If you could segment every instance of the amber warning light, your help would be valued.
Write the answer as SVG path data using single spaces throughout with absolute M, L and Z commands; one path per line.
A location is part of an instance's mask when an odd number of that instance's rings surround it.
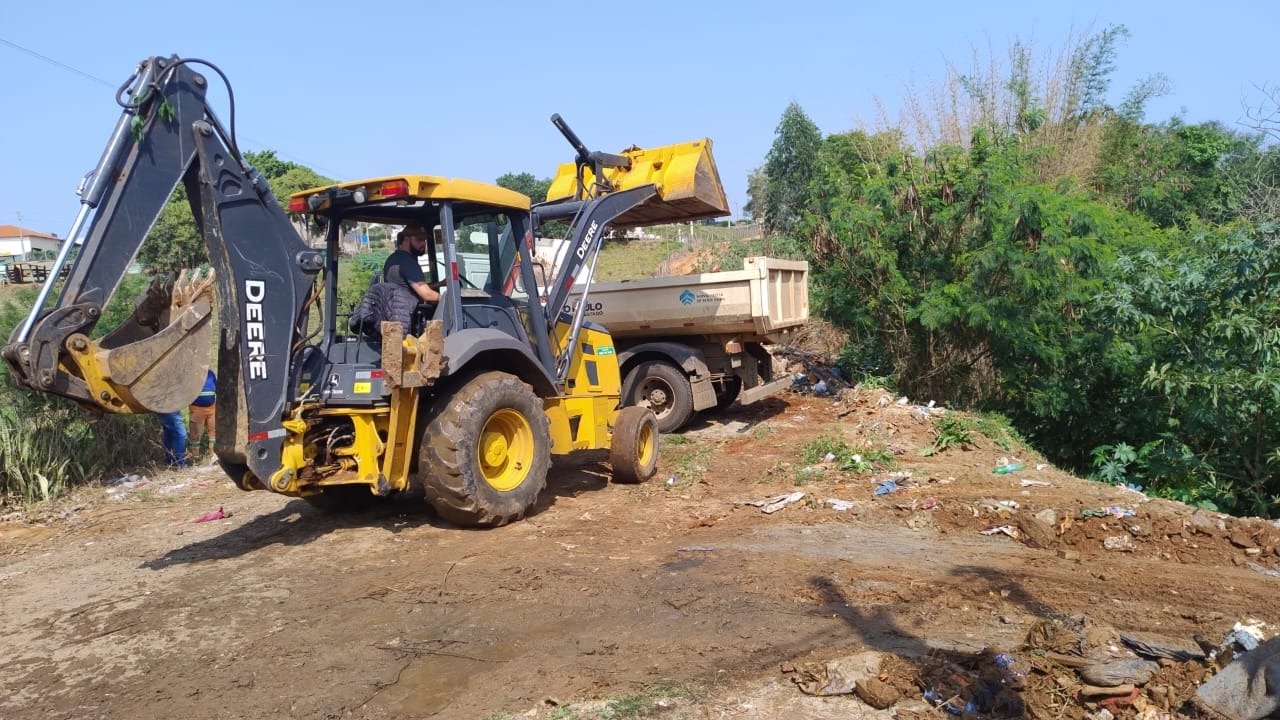
M 384 198 L 395 197 L 407 195 L 409 190 L 409 185 L 406 180 L 400 179 L 383 183 L 381 187 L 381 196 Z

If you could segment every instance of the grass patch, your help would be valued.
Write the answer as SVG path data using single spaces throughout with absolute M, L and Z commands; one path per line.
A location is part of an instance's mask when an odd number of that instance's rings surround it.
M 932 445 L 921 450 L 921 455 L 930 456 L 954 447 L 970 447 L 973 443 L 973 434 L 976 429 L 976 424 L 973 418 L 963 414 L 950 412 L 934 419 L 930 430 L 934 439 Z
M 692 685 L 671 681 L 667 681 L 636 693 L 619 697 L 608 701 L 603 711 L 597 716 L 599 720 L 629 720 L 665 716 L 681 701 L 698 701 L 703 695 L 700 689 Z
M 683 714 L 671 714 L 683 705 L 688 706 L 703 701 L 707 695 L 706 689 L 698 685 L 670 680 L 634 692 L 601 701 L 559 705 L 545 715 L 539 712 L 535 716 L 540 720 L 642 720 L 646 718 L 687 717 Z M 483 720 L 513 720 L 517 716 L 505 711 L 497 711 L 484 716 Z M 534 716 L 532 712 L 519 714 L 518 718 Z
M 797 470 L 793 478 L 793 485 L 799 487 L 804 486 L 824 478 L 824 474 L 820 469 L 812 467 L 804 467 Z
M 613 240 L 605 243 L 601 248 L 593 279 L 595 281 L 611 281 L 648 278 L 671 253 L 681 248 L 680 242 L 668 240 L 655 241 L 649 240 Z
M 931 456 L 955 447 L 966 448 L 973 446 L 978 435 L 990 440 L 1002 450 L 1008 451 L 1016 447 L 1027 447 L 1025 442 L 1004 416 L 994 413 L 975 415 L 952 411 L 934 418 L 931 430 L 934 437 L 933 444 L 921 450 L 920 455 Z
M 984 413 L 974 417 L 975 429 L 981 434 L 994 442 L 1002 449 L 1007 451 L 1016 447 L 1026 447 L 1026 442 L 1014 428 L 1007 418 L 997 413 Z
M 710 444 L 697 441 L 682 435 L 668 435 L 661 438 L 663 467 L 668 477 L 675 480 L 670 486 L 681 488 L 689 486 L 703 479 L 708 469 L 708 464 L 715 450 Z
M 154 437 L 158 441 L 159 428 L 151 416 L 107 416 L 90 423 L 90 417 L 58 398 L 33 398 L 14 388 L 6 388 L 0 395 L 9 405 L 0 410 L 0 493 L 28 502 L 38 502 L 51 499 L 75 486 L 84 484 L 110 474 L 148 465 L 156 460 Z
M 807 442 L 802 451 L 802 461 L 811 465 L 819 463 L 833 463 L 843 472 L 862 472 L 892 467 L 895 462 L 895 456 L 890 452 L 883 449 L 867 448 L 855 449 L 842 439 L 825 435 Z

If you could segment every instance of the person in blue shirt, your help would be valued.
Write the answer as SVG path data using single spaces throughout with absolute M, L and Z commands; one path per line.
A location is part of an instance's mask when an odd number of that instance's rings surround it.
M 209 370 L 204 387 L 197 397 L 188 407 L 188 443 L 197 459 L 203 457 L 206 452 L 212 450 L 216 435 L 216 407 L 215 403 L 216 385 L 216 376 L 213 370 Z
M 162 443 L 164 447 L 166 462 L 170 468 L 184 468 L 188 466 L 186 455 L 187 429 L 183 421 L 181 410 L 168 413 L 157 413 L 162 431 Z

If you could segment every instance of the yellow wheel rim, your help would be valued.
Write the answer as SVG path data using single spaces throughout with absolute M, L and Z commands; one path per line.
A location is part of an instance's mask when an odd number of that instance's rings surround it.
M 637 446 L 638 463 L 641 468 L 647 467 L 653 461 L 657 446 L 654 435 L 652 425 L 648 423 L 644 423 L 641 427 L 639 440 Z
M 531 426 L 521 413 L 510 409 L 502 409 L 491 415 L 482 429 L 477 449 L 477 458 L 482 477 L 490 486 L 499 491 L 509 491 L 518 487 L 526 479 L 534 458 L 534 440 Z

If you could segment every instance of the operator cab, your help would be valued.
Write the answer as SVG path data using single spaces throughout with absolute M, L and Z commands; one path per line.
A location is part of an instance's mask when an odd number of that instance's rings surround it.
M 327 253 L 324 303 L 317 318 L 324 335 L 308 357 L 295 389 L 300 397 L 316 387 L 327 402 L 379 405 L 388 400 L 381 383 L 381 337 L 375 329 L 372 333 L 352 332 L 347 320 L 376 280 L 395 280 L 381 277 L 385 258 L 395 249 L 398 231 L 411 224 L 430 229 L 424 253 L 418 258 L 425 280 L 441 294 L 439 304 L 419 303 L 405 327 L 406 335 L 420 335 L 429 321 L 440 320 L 446 338 L 459 331 L 481 328 L 497 331 L 528 346 L 538 347 L 537 323 L 543 322 L 528 246 L 530 215 L 528 198 L 514 191 L 477 182 L 431 176 L 400 176 L 359 181 L 301 191 L 290 198 L 289 211 L 300 215 L 314 234 L 323 233 Z

